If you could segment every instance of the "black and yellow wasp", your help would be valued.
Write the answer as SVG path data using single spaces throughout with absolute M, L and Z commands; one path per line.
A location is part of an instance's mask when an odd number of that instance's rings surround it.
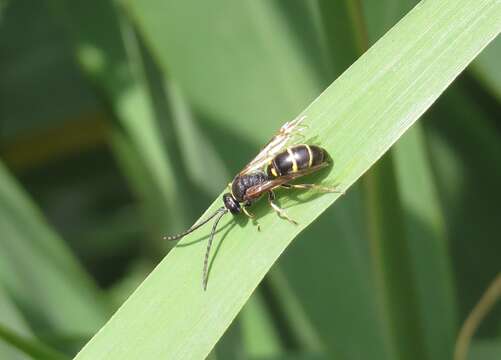
M 305 117 L 303 116 L 284 124 L 263 149 L 259 153 L 233 180 L 229 185 L 230 192 L 223 195 L 223 206 L 214 213 L 204 220 L 178 235 L 163 237 L 167 240 L 177 240 L 192 232 L 216 217 L 208 243 L 204 261 L 202 285 L 205 291 L 207 284 L 207 274 L 209 254 L 218 223 L 222 216 L 229 212 L 233 215 L 243 213 L 253 220 L 255 216 L 247 209 L 263 195 L 267 193 L 269 203 L 274 210 L 282 217 L 294 224 L 298 224 L 288 216 L 285 211 L 276 204 L 274 190 L 278 188 L 295 189 L 314 189 L 325 192 L 338 192 L 335 188 L 325 187 L 314 184 L 289 184 L 292 180 L 317 171 L 329 165 L 329 157 L 326 151 L 322 148 L 314 145 L 302 144 L 287 146 L 294 140 L 304 136 L 300 133 L 307 127 L 301 124 Z

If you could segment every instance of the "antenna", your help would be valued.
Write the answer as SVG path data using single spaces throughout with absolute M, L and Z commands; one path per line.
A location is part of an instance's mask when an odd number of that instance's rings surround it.
M 227 212 L 227 209 L 225 207 L 221 207 L 215 212 L 207 218 L 198 224 L 196 224 L 191 227 L 185 231 L 181 233 L 175 235 L 169 236 L 163 236 L 163 239 L 168 241 L 181 239 L 181 238 L 190 233 L 194 231 L 208 222 L 217 215 L 221 213 L 223 213 L 223 214 Z
M 202 284 L 204 291 L 206 290 L 208 278 L 208 263 L 210 251 L 218 223 L 222 217 L 226 214 L 228 210 L 226 208 L 222 208 L 225 210 L 219 212 L 221 213 L 219 215 L 216 219 L 213 224 L 210 237 L 208 242 L 205 256 L 204 260 L 203 273 L 203 277 Z

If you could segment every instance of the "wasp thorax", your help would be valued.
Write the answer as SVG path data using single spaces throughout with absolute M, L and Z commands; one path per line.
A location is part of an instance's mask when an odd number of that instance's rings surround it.
M 229 210 L 232 214 L 239 214 L 241 210 L 240 204 L 238 203 L 230 193 L 227 193 L 223 195 L 223 200 L 225 208 Z
M 260 171 L 256 171 L 248 174 L 242 175 L 238 175 L 233 179 L 231 187 L 231 192 L 235 200 L 239 202 L 243 202 L 246 200 L 245 196 L 247 191 L 251 188 L 258 185 L 262 184 L 268 180 L 268 176 L 264 172 Z

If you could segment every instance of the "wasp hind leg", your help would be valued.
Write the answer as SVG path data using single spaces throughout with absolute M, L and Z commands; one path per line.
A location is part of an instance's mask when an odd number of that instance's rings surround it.
M 274 202 L 275 198 L 274 192 L 270 191 L 268 193 L 268 199 L 271 207 L 276 211 L 279 216 L 283 218 L 296 225 L 298 225 L 298 223 L 287 215 L 285 211 L 281 208 Z
M 328 187 L 316 184 L 284 184 L 280 187 L 287 189 L 294 189 L 311 190 L 315 190 L 321 192 L 339 193 L 344 194 L 344 191 L 340 190 L 339 190 L 335 187 Z

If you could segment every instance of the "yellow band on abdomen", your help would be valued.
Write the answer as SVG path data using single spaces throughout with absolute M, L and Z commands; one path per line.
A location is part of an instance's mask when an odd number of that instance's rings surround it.
M 291 159 L 292 163 L 292 172 L 294 173 L 298 171 L 298 167 L 297 162 L 291 148 L 288 148 L 287 151 Z

